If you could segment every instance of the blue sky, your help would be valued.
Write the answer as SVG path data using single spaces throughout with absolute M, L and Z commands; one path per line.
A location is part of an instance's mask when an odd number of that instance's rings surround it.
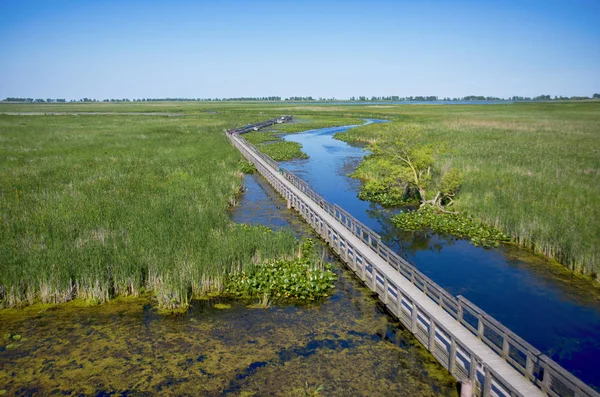
M 0 96 L 77 99 L 84 97 L 97 98 L 291 96 L 335 97 L 397 95 L 401 96 L 432 95 L 444 96 L 487 95 L 504 97 L 514 95 L 589 95 L 600 91 L 600 0 L 445 1 L 258 1 L 26 1 L 1 0 L 0 5 Z

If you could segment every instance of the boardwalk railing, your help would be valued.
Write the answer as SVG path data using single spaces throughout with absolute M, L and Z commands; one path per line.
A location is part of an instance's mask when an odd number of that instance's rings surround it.
M 335 226 L 311 209 L 307 203 L 276 176 L 280 175 L 370 248 L 384 261 L 458 323 L 486 345 L 545 394 L 554 397 L 600 397 L 598 393 L 520 337 L 462 296 L 454 297 L 402 258 L 383 243 L 380 236 L 337 205 L 332 205 L 311 189 L 307 183 L 292 173 L 280 167 L 278 163 L 261 152 L 254 146 L 238 135 L 229 135 L 231 141 L 271 184 L 302 216 L 363 281 L 375 292 L 387 307 L 417 338 L 457 380 L 470 379 L 473 383 L 475 396 L 515 396 L 530 397 L 521 390 L 516 390 L 503 374 L 498 373 L 464 343 L 453 337 L 453 333 L 372 262 L 355 247 L 338 233 Z M 263 160 L 268 166 L 264 166 L 256 157 Z
M 277 124 L 285 123 L 293 118 L 291 115 L 286 115 L 280 117 L 261 122 L 230 130 L 229 129 L 228 133 L 233 134 L 242 134 L 253 131 L 257 131 L 262 128 Z

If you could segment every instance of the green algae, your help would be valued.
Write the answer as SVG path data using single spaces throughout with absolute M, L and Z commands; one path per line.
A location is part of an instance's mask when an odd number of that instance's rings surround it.
M 314 304 L 298 306 L 272 306 L 264 310 L 250 310 L 242 303 L 225 297 L 192 301 L 190 309 L 180 316 L 163 316 L 158 313 L 151 297 L 119 300 L 108 304 L 88 307 L 61 305 L 52 310 L 0 312 L 0 335 L 17 333 L 31 340 L 17 349 L 0 351 L 0 385 L 13 395 L 18 390 L 26 394 L 34 389 L 41 394 L 60 393 L 90 395 L 105 393 L 196 395 L 318 395 L 368 395 L 425 396 L 456 395 L 455 381 L 448 373 L 433 376 L 435 364 L 424 358 L 421 346 L 395 342 L 393 335 L 404 335 L 381 310 L 380 306 L 349 272 L 336 265 L 338 275 L 334 297 Z M 232 306 L 227 310 L 217 309 L 221 305 Z
M 216 308 L 217 309 L 222 310 L 231 309 L 232 305 L 223 303 L 217 303 L 212 306 Z

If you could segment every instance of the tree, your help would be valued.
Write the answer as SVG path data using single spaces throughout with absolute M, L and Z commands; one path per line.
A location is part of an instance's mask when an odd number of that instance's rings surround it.
M 394 187 L 404 187 L 406 197 L 417 197 L 422 207 L 428 205 L 435 206 L 445 212 L 450 212 L 445 208 L 453 204 L 453 199 L 459 190 L 461 182 L 461 176 L 460 172 L 448 166 L 436 168 L 436 161 L 439 156 L 439 149 L 430 144 L 425 143 L 421 131 L 413 125 L 391 123 L 382 135 L 383 139 L 369 146 L 373 157 L 378 159 L 377 164 L 394 183 Z

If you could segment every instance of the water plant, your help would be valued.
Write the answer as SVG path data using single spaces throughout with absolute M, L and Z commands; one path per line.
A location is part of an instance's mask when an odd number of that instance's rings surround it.
M 497 246 L 502 242 L 510 241 L 510 237 L 499 230 L 483 223 L 468 215 L 464 214 L 450 214 L 441 212 L 431 207 L 423 207 L 417 210 L 403 212 L 391 217 L 392 223 L 397 227 L 404 230 L 415 231 L 426 229 L 430 229 L 439 233 L 445 233 L 468 239 L 475 245 L 484 247 Z
M 264 132 L 251 132 L 243 135 L 245 139 L 256 146 L 264 153 L 268 155 L 276 161 L 287 161 L 295 158 L 304 159 L 309 157 L 300 149 L 302 148 L 301 144 L 294 142 L 288 142 L 283 140 L 275 131 L 268 132 Z
M 305 159 L 309 156 L 301 150 L 302 146 L 296 142 L 286 142 L 281 142 L 271 143 L 259 145 L 259 149 L 265 154 L 269 156 L 276 161 L 285 161 L 297 158 L 298 159 Z
M 298 300 L 311 301 L 328 295 L 329 291 L 334 285 L 335 276 L 330 264 L 315 260 L 314 243 L 311 239 L 307 239 L 302 243 L 299 255 L 294 259 L 281 259 L 259 264 L 250 270 L 238 272 L 230 274 L 225 283 L 224 291 L 237 297 L 246 298 L 261 298 L 266 306 L 269 299 L 278 300 Z
M 252 174 L 256 172 L 257 172 L 257 170 L 254 164 L 248 161 L 244 160 L 240 160 L 239 165 L 240 163 L 240 171 L 244 173 L 245 174 Z

